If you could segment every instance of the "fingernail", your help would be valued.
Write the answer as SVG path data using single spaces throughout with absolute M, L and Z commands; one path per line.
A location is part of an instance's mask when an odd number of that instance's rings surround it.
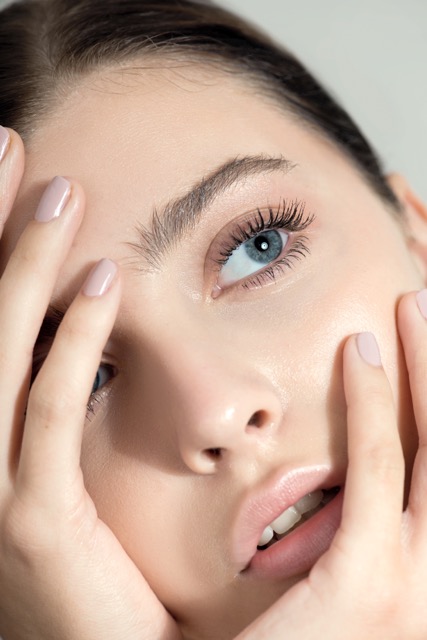
M 113 281 L 118 269 L 116 264 L 112 261 L 108 259 L 103 259 L 97 263 L 89 275 L 83 287 L 82 291 L 86 296 L 93 297 L 101 296 L 108 291 Z
M 363 360 L 369 364 L 378 367 L 382 365 L 380 353 L 378 345 L 375 336 L 370 332 L 363 332 L 358 334 L 356 340 L 359 353 Z
M 71 186 L 68 180 L 60 176 L 56 176 L 50 183 L 43 194 L 39 204 L 35 215 L 35 219 L 40 222 L 48 222 L 53 219 L 59 217 L 68 201 L 70 196 Z
M 416 294 L 416 298 L 418 307 L 422 315 L 426 320 L 427 318 L 427 289 L 423 289 Z
M 3 159 L 7 152 L 9 145 L 10 139 L 10 135 L 7 129 L 1 126 L 0 127 L 0 163 L 2 159 Z

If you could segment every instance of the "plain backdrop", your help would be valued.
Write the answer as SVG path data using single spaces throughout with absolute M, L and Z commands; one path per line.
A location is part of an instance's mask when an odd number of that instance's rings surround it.
M 249 18 L 295 53 L 351 114 L 379 153 L 387 171 L 399 171 L 406 176 L 417 193 L 427 202 L 427 0 L 221 0 L 223 5 Z
M 417 192 L 427 201 L 427 0 L 218 0 L 226 7 L 246 16 L 287 46 L 304 62 L 349 111 L 376 148 L 388 171 L 395 170 L 405 174 Z M 0 8 L 9 1 L 0 0 Z

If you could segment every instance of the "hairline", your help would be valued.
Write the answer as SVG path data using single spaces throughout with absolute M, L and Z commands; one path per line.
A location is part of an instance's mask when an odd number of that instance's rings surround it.
M 394 218 L 402 224 L 403 220 L 402 209 L 398 209 L 378 193 L 369 180 L 369 176 L 352 155 L 349 149 L 342 145 L 317 123 L 307 117 L 296 107 L 291 104 L 278 85 L 265 75 L 262 71 L 258 72 L 228 58 L 211 52 L 200 53 L 191 48 L 185 49 L 181 46 L 164 46 L 156 49 L 154 44 L 152 50 L 148 46 L 143 52 L 133 56 L 126 52 L 113 61 L 105 60 L 82 71 L 74 69 L 65 73 L 58 72 L 55 85 L 45 98 L 37 102 L 38 118 L 26 117 L 28 125 L 23 124 L 20 128 L 21 134 L 26 144 L 30 149 L 34 132 L 39 131 L 55 113 L 60 114 L 62 106 L 66 104 L 67 100 L 87 82 L 94 78 L 102 79 L 112 74 L 132 75 L 136 73 L 140 77 L 142 72 L 164 71 L 168 72 L 197 67 L 200 71 L 214 69 L 216 78 L 230 77 L 240 86 L 248 86 L 256 91 L 257 97 L 271 107 L 276 109 L 278 113 L 291 119 L 296 125 L 325 142 L 341 155 L 343 161 L 347 161 L 370 190 L 384 205 Z M 200 83 L 202 79 L 200 73 L 197 79 L 191 77 L 191 81 Z M 238 78 L 233 77 L 237 70 L 240 74 Z

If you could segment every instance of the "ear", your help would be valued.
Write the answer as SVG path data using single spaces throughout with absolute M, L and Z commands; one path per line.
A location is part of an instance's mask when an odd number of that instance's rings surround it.
M 394 173 L 387 176 L 387 180 L 390 186 L 400 203 L 402 208 L 405 221 L 408 248 L 413 256 L 420 271 L 425 281 L 427 282 L 427 207 L 412 190 L 406 179 L 400 174 Z

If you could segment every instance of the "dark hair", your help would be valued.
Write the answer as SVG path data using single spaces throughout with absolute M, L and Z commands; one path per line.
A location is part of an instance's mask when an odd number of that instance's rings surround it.
M 293 55 L 278 46 L 254 27 L 226 10 L 206 0 L 22 0 L 11 4 L 0 13 L 0 122 L 17 130 L 25 139 L 44 115 L 51 110 L 70 85 L 84 75 L 98 68 L 158 56 L 175 60 L 195 60 L 217 65 L 226 72 L 239 73 L 258 84 L 285 108 L 339 146 L 353 162 L 377 194 L 395 209 L 399 209 L 399 203 L 384 177 L 378 159 L 369 144 L 351 118 L 319 84 Z

